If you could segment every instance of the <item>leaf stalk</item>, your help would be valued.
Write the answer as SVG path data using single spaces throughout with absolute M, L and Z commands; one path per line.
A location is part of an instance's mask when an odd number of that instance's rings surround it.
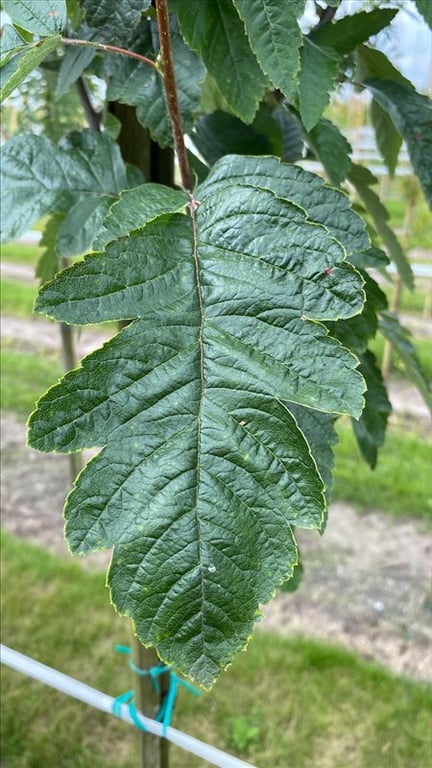
M 78 46 L 91 47 L 110 53 L 115 53 L 134 58 L 145 64 L 150 66 L 155 69 L 159 69 L 157 63 L 149 58 L 135 52 L 116 46 L 108 44 L 72 38 L 61 38 L 61 43 L 65 45 L 73 45 Z

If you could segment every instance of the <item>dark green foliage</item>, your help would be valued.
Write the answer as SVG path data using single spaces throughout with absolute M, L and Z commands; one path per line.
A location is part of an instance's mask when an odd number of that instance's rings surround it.
M 60 321 L 79 325 L 117 320 L 131 322 L 42 397 L 30 423 L 29 441 L 40 450 L 67 452 L 91 446 L 102 449 L 79 476 L 66 508 L 68 542 L 75 553 L 114 547 L 109 583 L 116 608 L 133 619 L 142 642 L 155 645 L 162 656 L 207 686 L 247 642 L 261 603 L 291 577 L 299 559 L 292 527 L 324 529 L 331 488 L 336 417 L 351 415 L 361 452 L 372 467 L 383 442 L 390 404 L 370 346 L 378 329 L 393 341 L 427 401 L 430 392 L 414 351 L 396 319 L 386 313 L 385 297 L 366 269 L 386 266 L 387 256 L 377 246 L 380 237 L 406 285 L 413 287 L 412 272 L 389 222 L 389 214 L 372 188 L 377 181 L 369 170 L 351 163 L 351 148 L 341 131 L 322 115 L 338 82 L 351 78 L 374 94 L 372 112 L 379 148 L 392 172 L 403 136 L 426 194 L 430 197 L 430 105 L 380 52 L 364 44 L 391 21 L 397 11 L 385 9 L 354 13 L 334 22 L 335 1 L 319 11 L 320 23 L 306 36 L 299 25 L 304 0 L 169 0 L 170 20 L 160 39 L 156 7 L 147 0 L 85 0 L 79 5 L 61 0 L 5 0 L 13 24 L 6 30 L 2 53 L 4 94 L 10 94 L 45 57 L 51 90 L 59 97 L 77 84 L 92 127 L 110 126 L 109 131 L 86 130 L 65 135 L 56 146 L 43 135 L 19 135 L 3 146 L 3 239 L 15 238 L 44 215 L 49 217 L 42 244 L 46 249 L 37 273 L 45 283 L 36 302 L 38 310 Z M 149 136 L 163 148 L 175 145 L 181 170 L 180 190 L 154 183 L 155 155 Z M 299 159 L 306 148 L 321 164 L 333 188 L 320 177 L 290 163 Z M 106 83 L 106 100 L 98 115 L 88 93 L 95 73 Z M 348 179 L 367 211 L 368 229 L 340 187 Z M 127 158 L 133 122 L 134 162 L 150 170 L 147 179 L 123 161 L 119 145 Z M 84 47 L 67 47 L 62 60 L 54 54 L 64 34 L 84 39 Z M 84 260 L 54 277 L 57 259 L 84 254 Z M 183 147 L 181 132 L 189 134 L 204 162 Z M 169 38 L 177 87 L 170 80 L 169 59 L 161 44 Z M 185 165 L 189 156 L 199 184 L 192 190 Z M 111 44 L 123 46 L 132 56 L 105 51 Z

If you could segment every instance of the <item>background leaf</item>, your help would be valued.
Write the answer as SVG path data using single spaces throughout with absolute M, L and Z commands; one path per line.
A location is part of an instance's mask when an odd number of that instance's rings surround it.
M 340 56 L 332 49 L 319 46 L 306 36 L 301 51 L 301 67 L 298 80 L 299 84 L 298 96 L 299 95 L 300 114 L 306 130 L 310 131 L 317 123 L 330 99 L 330 95 L 339 72 L 339 66 Z
M 350 156 L 352 149 L 349 143 L 336 126 L 330 121 L 325 118 L 321 118 L 313 129 L 308 133 L 308 140 L 311 147 L 318 160 L 321 162 L 330 181 L 334 185 L 339 186 L 346 177 L 351 166 L 351 160 Z
M 65 26 L 67 17 L 65 0 L 3 0 L 3 8 L 13 22 L 32 33 L 37 35 L 48 36 L 54 35 L 62 32 Z
M 375 9 L 370 12 L 361 12 L 349 15 L 333 23 L 324 24 L 310 33 L 310 39 L 319 46 L 333 48 L 340 54 L 347 54 L 353 50 L 357 45 L 364 42 L 377 33 L 389 25 L 398 12 L 398 9 L 390 9 Z
M 14 27 L 9 24 L 5 24 L 2 28 L 1 33 L 1 65 L 3 66 L 13 56 L 20 51 L 28 47 L 28 42 L 23 39 L 18 33 Z
M 371 102 L 370 109 L 371 120 L 374 128 L 377 145 L 391 176 L 393 176 L 395 171 L 399 154 L 402 143 L 402 139 L 387 111 L 383 109 L 377 100 L 374 97 Z
M 129 40 L 132 32 L 138 25 L 143 14 L 151 6 L 151 0 L 109 0 L 82 0 L 88 26 L 97 28 L 99 41 L 123 47 Z
M 234 4 L 245 26 L 249 41 L 263 71 L 269 78 L 274 86 L 286 94 L 292 94 L 293 82 L 300 65 L 299 50 L 302 44 L 303 37 L 296 19 L 304 13 L 305 0 L 292 0 L 288 3 L 284 0 L 234 0 Z
M 110 196 L 114 202 L 121 190 L 128 187 L 125 167 L 118 147 L 107 135 L 85 130 L 71 134 L 56 146 L 43 136 L 23 134 L 11 140 L 3 147 L 2 178 L 1 190 L 2 200 L 2 240 L 9 240 L 18 237 L 45 214 L 69 210 L 82 197 Z
M 40 279 L 42 283 L 48 282 L 54 278 L 59 268 L 59 260 L 57 250 L 57 238 L 58 232 L 64 218 L 64 213 L 58 213 L 50 215 L 45 225 L 40 242 L 40 246 L 44 249 L 37 264 L 35 273 L 36 277 Z
M 380 80 L 376 79 L 365 80 L 365 84 L 373 93 L 380 106 L 387 111 L 397 129 L 406 142 L 411 162 L 422 186 L 427 201 L 432 210 L 432 101 L 427 97 L 418 93 L 412 88 L 400 83 L 384 80 Z
M 162 78 L 158 72 L 146 65 L 130 58 L 116 56 L 108 61 L 108 76 L 107 99 L 136 106 L 137 119 L 144 127 L 149 129 L 152 138 L 162 146 L 172 145 L 173 140 L 170 121 Z M 179 32 L 175 19 L 171 19 L 171 35 L 178 96 L 184 131 L 189 132 L 192 127 L 195 113 L 198 112 L 201 97 L 200 84 L 204 79 L 205 71 L 201 61 L 184 43 Z M 152 22 L 144 21 L 137 29 L 130 45 L 130 49 L 155 59 L 159 52 L 159 45 L 156 37 L 155 45 L 156 25 Z
M 354 53 L 354 56 L 356 65 L 355 78 L 357 82 L 362 82 L 369 78 L 379 78 L 385 80 L 393 80 L 409 87 L 413 87 L 410 81 L 401 74 L 394 66 L 383 52 L 365 45 L 358 45 Z
M 391 342 L 396 353 L 404 364 L 406 369 L 407 374 L 411 379 L 418 389 L 428 407 L 432 412 L 432 396 L 430 384 L 424 372 L 414 346 L 410 340 L 410 331 L 401 325 L 398 317 L 390 311 L 380 313 L 379 326 L 380 330 L 386 339 Z
M 46 57 L 52 51 L 56 48 L 60 41 L 60 36 L 53 36 L 45 39 L 42 43 L 38 43 L 31 46 L 27 46 L 22 52 L 12 58 L 1 70 L 2 78 L 2 82 L 0 94 L 0 101 L 3 102 Z
M 349 178 L 355 187 L 360 197 L 371 216 L 376 229 L 388 249 L 391 258 L 396 265 L 400 276 L 405 285 L 410 289 L 414 289 L 414 278 L 411 266 L 394 232 L 388 224 L 389 214 L 387 210 L 380 200 L 377 194 L 370 188 L 379 182 L 368 169 L 358 165 L 352 164 L 349 174 Z
M 277 122 L 273 118 L 271 112 L 266 105 L 261 105 L 252 125 L 246 125 L 235 116 L 219 111 L 198 118 L 194 132 L 191 137 L 197 149 L 208 164 L 213 165 L 218 159 L 227 154 L 270 155 L 281 156 L 283 151 L 282 134 Z
M 61 60 L 56 84 L 55 97 L 58 100 L 65 94 L 73 83 L 81 76 L 84 71 L 91 63 L 95 57 L 97 52 L 95 48 L 88 47 L 66 46 Z M 90 40 L 97 38 L 98 34 L 97 30 L 90 30 L 86 25 L 82 25 L 77 31 L 77 35 L 79 39 Z
M 205 65 L 218 84 L 233 113 L 247 123 L 252 122 L 266 85 L 266 80 L 250 47 L 242 22 L 230 0 L 174 0 L 169 4 L 178 16 L 182 33 L 189 46 L 201 55 Z
M 431 3 L 427 0 L 414 0 L 418 10 L 425 20 L 428 25 L 432 28 L 432 8 Z
M 361 362 L 360 369 L 367 383 L 367 390 L 365 396 L 365 407 L 358 421 L 352 420 L 354 432 L 358 445 L 363 456 L 372 469 L 376 466 L 378 455 L 378 450 L 384 443 L 388 419 L 392 409 L 382 377 L 380 370 L 377 365 L 375 357 L 372 352 L 367 351 L 360 356 Z

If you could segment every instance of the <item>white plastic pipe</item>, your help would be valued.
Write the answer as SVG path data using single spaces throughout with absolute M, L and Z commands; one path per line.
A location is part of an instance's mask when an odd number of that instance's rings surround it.
M 89 705 L 97 709 L 112 715 L 115 699 L 75 679 L 1 644 L 0 646 L 1 662 L 9 667 Z M 254 768 L 254 766 L 228 754 L 172 727 L 166 727 L 165 737 L 169 741 L 197 756 L 220 768 Z M 139 713 L 136 715 L 147 731 L 161 737 L 163 729 L 162 724 Z M 122 704 L 118 709 L 118 717 L 134 726 L 127 704 Z

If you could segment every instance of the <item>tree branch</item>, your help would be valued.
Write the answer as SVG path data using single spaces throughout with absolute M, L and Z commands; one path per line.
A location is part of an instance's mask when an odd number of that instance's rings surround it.
M 181 115 L 178 101 L 172 52 L 171 38 L 170 34 L 168 9 L 166 0 L 156 0 L 156 10 L 161 54 L 162 58 L 162 72 L 172 127 L 175 148 L 179 164 L 182 183 L 183 187 L 190 193 L 192 193 L 192 187 L 191 176 L 183 132 Z
M 92 130 L 99 131 L 101 130 L 101 115 L 94 109 L 89 96 L 86 85 L 82 77 L 79 77 L 76 82 L 76 86 L 81 104 L 83 108 L 88 125 Z
M 61 41 L 64 45 L 71 45 L 88 47 L 92 47 L 102 51 L 124 55 L 139 60 L 139 61 L 148 65 L 155 69 L 158 69 L 157 64 L 149 58 L 135 52 L 112 45 L 85 40 L 66 38 L 62 38 Z
M 336 13 L 338 7 L 333 7 L 329 6 L 324 9 L 322 8 L 315 2 L 316 11 L 318 15 L 320 20 L 314 28 L 314 30 L 318 29 L 332 21 L 332 20 Z

